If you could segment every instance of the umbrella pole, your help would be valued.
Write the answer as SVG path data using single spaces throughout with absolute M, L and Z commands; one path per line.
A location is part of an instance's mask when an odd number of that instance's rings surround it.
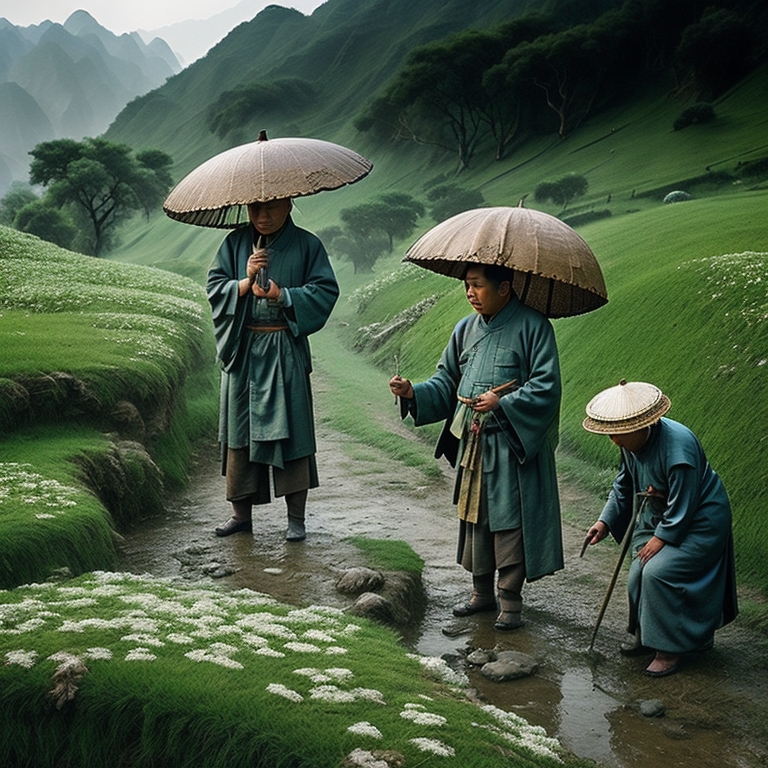
M 635 508 L 630 525 L 628 527 L 623 540 L 620 554 L 615 566 L 609 586 L 598 615 L 592 634 L 588 648 L 589 652 L 593 650 L 595 639 L 604 616 L 622 566 L 631 542 L 637 520 L 648 496 L 644 496 L 642 503 L 638 503 L 639 494 L 635 499 Z

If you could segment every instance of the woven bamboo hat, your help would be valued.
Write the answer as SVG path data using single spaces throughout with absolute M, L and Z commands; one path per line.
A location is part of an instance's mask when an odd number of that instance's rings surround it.
M 600 266 L 594 254 L 583 238 L 564 222 L 551 215 L 520 206 L 514 207 L 492 207 L 464 211 L 440 223 L 419 238 L 406 252 L 404 260 L 432 271 L 462 280 L 469 264 L 498 265 L 513 270 L 513 289 L 521 302 L 552 318 L 575 316 L 599 308 L 607 302 L 607 291 Z
M 587 416 L 583 422 L 583 427 L 588 431 L 600 434 L 625 434 L 647 427 L 658 421 L 671 407 L 671 400 L 656 386 L 643 382 L 628 382 L 622 379 L 618 385 L 607 389 L 594 396 L 586 407 Z

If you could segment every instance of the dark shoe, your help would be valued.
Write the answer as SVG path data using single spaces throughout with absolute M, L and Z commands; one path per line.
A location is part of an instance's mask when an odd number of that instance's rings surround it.
M 665 677 L 673 674 L 679 670 L 680 666 L 680 655 L 658 652 L 651 664 L 658 660 L 661 663 L 667 663 L 667 666 L 657 670 L 650 669 L 650 666 L 644 670 L 644 674 L 650 677 L 656 678 Z
M 288 520 L 288 529 L 286 535 L 286 540 L 290 542 L 296 542 L 303 541 L 306 537 L 306 530 L 304 521 L 297 518 L 289 517 Z
M 673 674 L 677 672 L 680 668 L 680 664 L 681 663 L 677 662 L 666 668 L 661 670 L 655 671 L 648 669 L 644 669 L 644 675 L 655 678 L 665 677 Z
M 520 628 L 524 626 L 524 622 L 522 621 L 520 612 L 512 612 L 502 611 L 498 616 L 494 624 L 494 629 L 501 631 L 509 631 Z
M 453 607 L 452 612 L 453 616 L 458 617 L 465 617 L 470 616 L 476 613 L 495 611 L 497 610 L 497 604 L 495 599 L 488 600 L 474 599 L 474 597 L 468 601 L 457 605 Z
M 216 528 L 215 531 L 216 536 L 223 537 L 238 533 L 245 532 L 252 533 L 252 523 L 251 519 L 238 521 L 233 517 L 231 517 L 222 525 Z

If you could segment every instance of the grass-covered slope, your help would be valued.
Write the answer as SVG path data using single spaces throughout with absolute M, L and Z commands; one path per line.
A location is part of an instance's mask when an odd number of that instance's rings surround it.
M 0 759 L 3 765 L 47 767 L 64 765 L 187 768 L 278 768 L 337 768 L 341 765 L 376 765 L 372 752 L 400 753 L 389 765 L 435 765 L 447 760 L 464 768 L 586 766 L 586 761 L 571 760 L 543 730 L 493 706 L 477 706 L 460 689 L 467 683 L 440 660 L 408 655 L 393 633 L 339 610 L 315 606 L 291 609 L 260 593 L 174 586 L 148 577 L 99 572 L 62 585 L 35 585 L 0 594 Z
M 583 431 L 581 424 L 586 404 L 593 395 L 623 378 L 655 382 L 672 398 L 671 416 L 687 424 L 699 435 L 712 465 L 723 477 L 734 507 L 737 570 L 744 584 L 768 593 L 768 536 L 763 525 L 763 495 L 768 487 L 768 446 L 763 433 L 768 417 L 768 231 L 765 225 L 768 195 L 764 190 L 653 207 L 631 215 L 590 224 L 579 231 L 600 257 L 610 297 L 608 305 L 588 315 L 554 321 L 560 352 L 564 391 L 561 425 L 563 447 L 592 463 L 597 483 L 605 484 L 617 462 L 616 448 L 607 440 Z M 397 355 L 403 375 L 418 381 L 430 375 L 454 323 L 470 311 L 459 282 L 408 268 L 357 293 L 366 309 L 354 319 L 350 333 L 378 322 L 356 338 L 379 334 L 379 341 L 368 342 L 372 357 L 390 371 Z M 430 295 L 440 299 L 410 327 L 387 334 L 386 330 Z
M 76 254 L 8 229 L 0 228 L 0 519 L 0 588 L 48 577 L 55 569 L 67 567 L 74 573 L 113 566 L 115 555 L 112 528 L 161 509 L 163 492 L 185 481 L 189 443 L 199 429 L 215 429 L 215 367 L 211 332 L 206 319 L 205 297 L 197 285 L 179 276 L 144 267 L 112 263 Z

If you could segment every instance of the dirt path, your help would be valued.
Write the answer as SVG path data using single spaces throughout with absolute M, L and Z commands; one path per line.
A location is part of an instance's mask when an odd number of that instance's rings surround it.
M 466 595 L 471 580 L 454 562 L 456 528 L 449 476 L 426 485 L 422 475 L 322 427 L 318 433 L 321 487 L 310 493 L 307 541 L 297 545 L 284 542 L 285 514 L 282 501 L 264 507 L 254 527 L 256 534 L 217 539 L 212 529 L 228 515 L 213 446 L 196 468 L 194 484 L 162 520 L 154 520 L 125 536 L 123 568 L 193 581 L 214 580 L 233 589 L 247 587 L 266 592 L 288 603 L 349 604 L 333 587 L 339 571 L 360 562 L 360 554 L 345 539 L 354 535 L 405 540 L 422 557 L 429 604 L 424 622 L 404 641 L 423 654 L 457 656 L 478 647 L 522 650 L 536 657 L 541 667 L 532 679 L 492 685 L 474 673 L 470 678 L 483 698 L 540 725 L 580 757 L 590 758 L 612 768 L 669 768 L 674 765 L 701 768 L 743 768 L 768 764 L 768 719 L 764 715 L 768 684 L 768 640 L 745 630 L 738 622 L 718 633 L 715 650 L 688 661 L 682 673 L 655 681 L 640 674 L 648 659 L 624 659 L 616 651 L 624 637 L 625 603 L 623 584 L 618 584 L 592 653 L 586 649 L 618 550 L 606 544 L 592 549 L 580 560 L 578 554 L 584 531 L 564 525 L 566 566 L 563 572 L 525 587 L 525 628 L 510 634 L 494 632 L 491 614 L 469 620 L 464 634 L 450 638 L 441 631 L 451 620 L 450 607 Z M 637 711 L 639 701 L 658 698 L 666 709 L 665 717 L 647 718 Z M 571 488 L 562 487 L 564 503 L 588 503 Z

